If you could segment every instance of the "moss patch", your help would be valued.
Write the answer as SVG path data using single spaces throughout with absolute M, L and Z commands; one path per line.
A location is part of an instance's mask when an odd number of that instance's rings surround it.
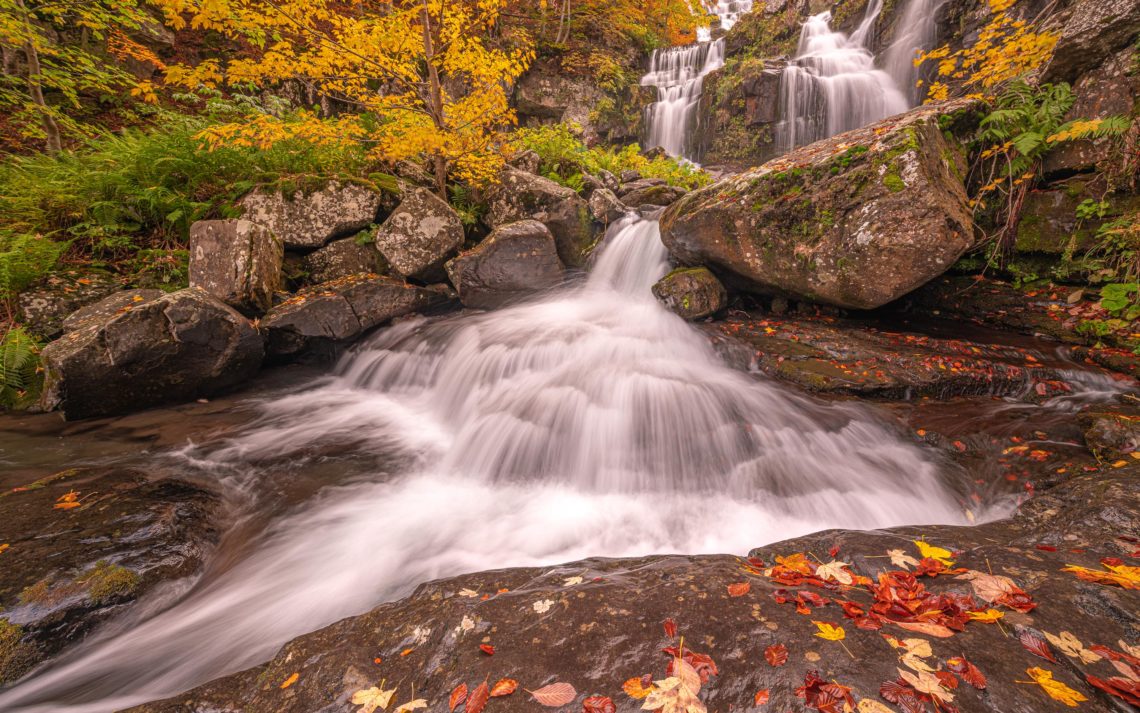
M 890 172 L 885 175 L 883 179 L 883 183 L 891 192 L 896 193 L 904 191 L 906 186 L 900 175 L 898 173 Z
M 20 644 L 23 633 L 22 627 L 12 624 L 6 618 L 0 618 L 0 684 L 14 680 L 22 675 L 26 670 L 31 662 L 27 646 Z
M 132 594 L 139 584 L 139 577 L 136 573 L 121 566 L 111 564 L 105 561 L 99 561 L 92 569 L 88 571 L 78 580 L 88 585 L 88 596 L 93 603 L 100 604 Z

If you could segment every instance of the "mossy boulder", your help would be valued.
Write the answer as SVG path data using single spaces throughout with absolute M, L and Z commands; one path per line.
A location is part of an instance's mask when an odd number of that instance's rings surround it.
M 483 219 L 488 228 L 493 228 L 526 219 L 534 219 L 544 224 L 554 236 L 560 260 L 567 266 L 582 267 L 595 240 L 594 222 L 586 201 L 573 190 L 546 178 L 508 166 L 500 176 L 499 182 L 486 192 L 487 211 Z
M 804 147 L 762 166 L 689 194 L 667 209 L 662 219 L 662 238 L 675 258 L 683 265 L 705 265 L 749 291 L 858 309 L 873 309 L 901 297 L 948 270 L 975 242 L 972 218 L 963 181 L 965 158 L 960 141 L 944 135 L 944 117 L 972 108 L 974 102 L 959 101 L 926 107 Z
M 709 317 L 724 309 L 727 304 L 727 293 L 723 285 L 706 267 L 676 269 L 671 272 L 653 286 L 653 293 L 668 309 L 684 319 L 692 321 Z

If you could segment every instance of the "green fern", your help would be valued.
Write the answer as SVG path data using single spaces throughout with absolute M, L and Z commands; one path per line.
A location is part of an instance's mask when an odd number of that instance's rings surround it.
M 6 301 L 12 299 L 22 290 L 49 272 L 54 266 L 67 247 L 67 243 L 59 243 L 38 235 L 16 234 L 0 231 L 0 300 Z
M 38 399 L 42 383 L 39 352 L 41 347 L 29 334 L 19 327 L 13 327 L 6 332 L 0 343 L 0 408 L 23 408 Z

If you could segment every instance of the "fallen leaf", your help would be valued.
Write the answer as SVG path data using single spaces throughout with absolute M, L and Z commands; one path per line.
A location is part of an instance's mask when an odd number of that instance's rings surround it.
M 842 568 L 850 566 L 850 563 L 838 561 L 834 561 L 818 566 L 814 574 L 824 580 L 833 580 L 845 585 L 849 585 L 853 583 L 854 579 L 852 575 Z
M 943 686 L 941 679 L 931 673 L 921 672 L 914 674 L 902 669 L 896 669 L 902 679 L 912 686 L 917 691 L 931 696 L 944 703 L 949 703 L 954 700 L 954 695 Z
M 663 713 L 705 713 L 706 709 L 702 702 L 697 698 L 697 691 L 684 684 L 680 677 L 670 677 L 662 680 L 655 681 L 652 689 L 642 706 L 642 710 L 659 710 Z
M 1102 656 L 1084 647 L 1081 641 L 1073 634 L 1067 631 L 1061 631 L 1057 637 L 1047 632 L 1043 632 L 1046 639 L 1068 657 L 1079 659 L 1082 663 L 1089 664 L 1102 660 Z
M 1127 589 L 1140 589 L 1140 567 L 1133 567 L 1125 565 L 1110 565 L 1101 563 L 1108 571 L 1095 570 L 1079 566 L 1071 565 L 1064 567 L 1062 571 L 1073 572 L 1079 579 L 1104 585 L 1118 586 Z
M 1061 682 L 1054 680 L 1052 672 L 1035 667 L 1027 670 L 1027 674 L 1032 678 L 1034 683 L 1040 686 L 1051 698 L 1060 702 L 1069 707 L 1077 707 L 1079 702 L 1088 700 L 1085 696 Z
M 947 567 L 952 567 L 954 563 L 950 558 L 952 556 L 952 552 L 943 548 L 933 546 L 921 540 L 913 540 L 923 558 L 926 559 L 932 559 L 939 562 Z
M 471 598 L 474 598 L 478 596 L 478 592 L 472 589 L 464 588 L 458 592 L 459 596 Z
M 386 691 L 376 687 L 359 690 L 354 693 L 351 700 L 351 704 L 361 706 L 358 713 L 372 713 L 378 709 L 386 709 L 390 701 L 396 690 L 395 688 Z
M 965 573 L 957 576 L 957 579 L 970 581 L 976 595 L 988 603 L 993 603 L 1003 596 L 1019 589 L 1010 578 L 998 575 L 989 574 L 975 570 L 970 570 Z
M 587 698 L 583 702 L 583 709 L 584 713 L 616 713 L 616 707 L 613 701 L 609 697 L 603 696 L 592 696 Z
M 533 607 L 534 611 L 540 614 L 545 613 L 550 610 L 554 603 L 552 600 L 548 599 L 534 602 Z
M 287 689 L 299 680 L 299 673 L 295 672 L 286 679 L 280 686 L 281 689 Z
M 486 680 L 476 687 L 469 695 L 466 700 L 464 711 L 466 713 L 481 713 L 485 707 L 489 698 L 490 692 Z
M 857 707 L 858 713 L 894 713 L 890 708 L 879 702 L 869 698 L 865 698 L 860 700 Z
M 785 645 L 781 643 L 768 646 L 764 652 L 764 656 L 769 665 L 773 667 L 779 667 L 785 665 L 788 659 L 788 651 Z
M 978 621 L 984 623 L 994 623 L 1005 616 L 1003 611 L 991 608 L 982 612 L 975 611 L 967 612 L 967 616 L 973 621 Z
M 421 699 L 415 699 L 401 705 L 396 709 L 394 713 L 408 713 L 414 710 L 427 707 L 427 703 L 426 699 L 419 698 Z
M 921 658 L 912 653 L 908 652 L 903 655 L 899 660 L 907 667 L 915 671 L 922 672 L 932 673 L 936 670 L 930 666 Z
M 668 618 L 663 622 L 663 626 L 666 636 L 670 638 L 675 638 L 677 631 L 677 626 L 675 622 L 672 618 Z
M 931 636 L 942 638 L 948 638 L 954 635 L 953 630 L 941 624 L 929 622 L 891 622 L 902 628 Z
M 819 631 L 814 635 L 820 638 L 832 641 L 842 641 L 845 637 L 845 632 L 843 628 L 832 624 L 813 620 L 812 623 L 816 625 Z
M 953 657 L 947 660 L 947 668 L 960 676 L 968 683 L 975 688 L 983 691 L 987 685 L 986 677 L 982 673 L 974 664 L 965 659 L 965 657 Z
M 564 682 L 557 682 L 532 691 L 527 691 L 542 705 L 548 707 L 559 707 L 568 704 L 578 695 L 573 686 Z
M 1086 680 L 1095 687 L 1117 698 L 1121 699 L 1135 707 L 1140 708 L 1140 683 L 1130 679 L 1117 677 L 1102 679 L 1086 674 Z
M 730 597 L 738 597 L 743 596 L 749 592 L 751 587 L 750 582 L 742 582 L 740 583 L 735 583 L 727 585 L 727 590 Z
M 489 656 L 494 655 L 495 651 L 494 645 L 486 644 L 480 644 L 479 647 L 480 651 Z
M 888 550 L 888 555 L 892 564 L 903 569 L 908 569 L 919 565 L 919 561 L 908 555 L 901 549 Z
M 638 677 L 633 677 L 624 682 L 622 687 L 624 692 L 632 698 L 639 700 L 644 698 L 649 695 L 652 687 L 646 687 L 643 683 L 642 678 Z
M 449 704 L 449 711 L 454 711 L 457 706 L 461 704 L 467 699 L 468 693 L 468 688 L 466 683 L 461 683 L 453 689 L 450 695 Z
M 583 577 L 579 576 L 575 576 L 564 579 L 564 586 L 567 587 L 575 586 L 584 582 Z
M 10 545 L 7 543 L 4 543 L 0 544 L 0 553 L 2 553 L 8 549 L 9 549 Z
M 1018 637 L 1020 642 L 1025 649 L 1036 656 L 1054 663 L 1058 663 L 1056 659 L 1045 640 L 1038 636 L 1032 631 L 1028 629 L 1022 629 L 1019 633 Z
M 518 687 L 518 683 L 515 679 L 504 678 L 496 682 L 492 687 L 489 694 L 490 697 L 503 697 L 514 693 Z
M 769 689 L 759 689 L 754 697 L 754 705 L 759 706 L 765 705 L 769 701 L 770 693 Z

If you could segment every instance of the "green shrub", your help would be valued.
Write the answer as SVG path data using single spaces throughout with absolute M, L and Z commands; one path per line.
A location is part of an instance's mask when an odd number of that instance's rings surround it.
M 30 404 L 38 399 L 42 382 L 40 370 L 39 343 L 20 327 L 11 327 L 0 340 L 0 408 L 21 408 Z
M 578 138 L 573 128 L 563 124 L 520 129 L 513 137 L 513 148 L 518 151 L 532 150 L 541 158 L 540 173 L 576 190 L 582 190 L 582 173 L 597 174 L 603 169 L 617 175 L 626 170 L 635 170 L 645 177 L 663 179 L 671 185 L 692 189 L 711 184 L 711 176 L 693 164 L 669 157 L 649 159 L 642 155 L 636 144 L 619 148 L 599 147 L 588 147 Z
M 21 291 L 51 270 L 67 247 L 67 243 L 59 243 L 36 234 L 17 234 L 0 227 L 0 301 L 10 301 Z

